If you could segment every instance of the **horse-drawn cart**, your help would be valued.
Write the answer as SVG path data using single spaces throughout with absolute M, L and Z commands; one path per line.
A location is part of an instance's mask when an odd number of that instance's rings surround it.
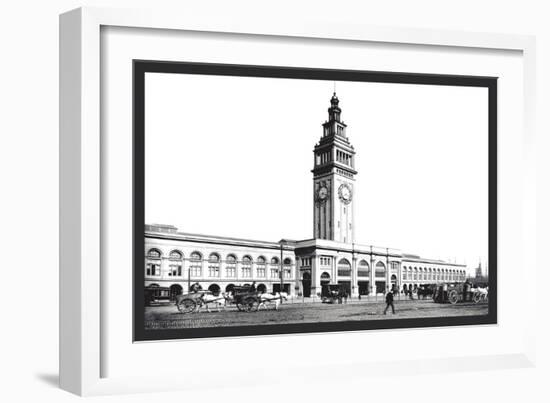
M 485 299 L 483 294 L 478 288 L 472 288 L 470 284 L 466 283 L 447 283 L 436 288 L 433 297 L 434 302 L 439 303 L 447 303 L 455 304 L 459 302 L 472 302 L 476 304 Z
M 202 290 L 176 296 L 176 306 L 180 313 L 189 313 L 194 312 L 204 305 L 208 309 L 209 304 L 217 304 L 225 306 L 226 304 L 235 304 L 239 311 L 248 312 L 257 311 L 261 301 L 259 293 L 248 286 L 235 286 L 230 293 L 213 294 L 212 291 Z
M 190 313 L 196 310 L 201 306 L 202 306 L 203 302 L 202 298 L 206 293 L 210 293 L 210 291 L 206 291 L 200 290 L 202 291 L 193 292 L 186 294 L 181 294 L 176 297 L 176 306 L 180 313 Z
M 257 291 L 253 290 L 248 286 L 235 286 L 232 291 L 233 297 L 233 301 L 236 305 L 239 311 L 250 312 L 257 311 L 260 303 L 260 299 Z

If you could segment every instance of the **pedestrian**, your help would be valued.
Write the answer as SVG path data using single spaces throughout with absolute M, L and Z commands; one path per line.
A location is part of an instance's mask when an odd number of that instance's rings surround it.
M 250 286 L 249 290 L 252 294 L 252 292 L 256 292 L 256 283 L 254 280 L 253 282 Z
M 388 309 L 391 305 L 392 310 L 392 314 L 395 314 L 394 301 L 393 293 L 390 290 L 386 295 L 386 307 L 384 311 L 384 315 L 386 315 Z

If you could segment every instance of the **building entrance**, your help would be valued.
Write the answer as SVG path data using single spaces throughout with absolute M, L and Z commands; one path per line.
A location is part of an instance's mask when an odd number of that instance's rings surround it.
M 351 281 L 338 281 L 338 284 L 342 286 L 343 290 L 346 292 L 348 296 L 351 295 Z
M 302 282 L 303 296 L 306 297 L 310 297 L 311 295 L 311 273 L 308 271 L 304 271 L 302 277 Z
M 386 282 L 384 281 L 376 281 L 376 293 L 380 294 L 385 294 L 386 290 Z
M 359 281 L 358 283 L 359 295 L 369 295 L 369 281 Z

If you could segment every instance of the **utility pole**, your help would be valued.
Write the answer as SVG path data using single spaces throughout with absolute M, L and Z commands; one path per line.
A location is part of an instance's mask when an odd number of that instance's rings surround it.
M 188 270 L 188 293 L 190 292 L 191 282 L 191 269 L 190 260 L 187 265 L 188 267 L 187 272 Z
M 283 240 L 281 240 L 280 243 L 280 292 L 282 292 L 284 291 L 283 286 Z

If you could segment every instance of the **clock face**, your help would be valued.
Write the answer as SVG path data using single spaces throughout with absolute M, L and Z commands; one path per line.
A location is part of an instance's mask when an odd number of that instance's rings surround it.
M 351 187 L 347 184 L 342 184 L 339 188 L 339 195 L 340 199 L 343 203 L 348 204 L 351 202 L 352 198 L 352 192 Z
M 318 199 L 321 201 L 323 201 L 327 199 L 328 195 L 328 189 L 324 186 L 323 186 L 318 190 L 317 195 Z

